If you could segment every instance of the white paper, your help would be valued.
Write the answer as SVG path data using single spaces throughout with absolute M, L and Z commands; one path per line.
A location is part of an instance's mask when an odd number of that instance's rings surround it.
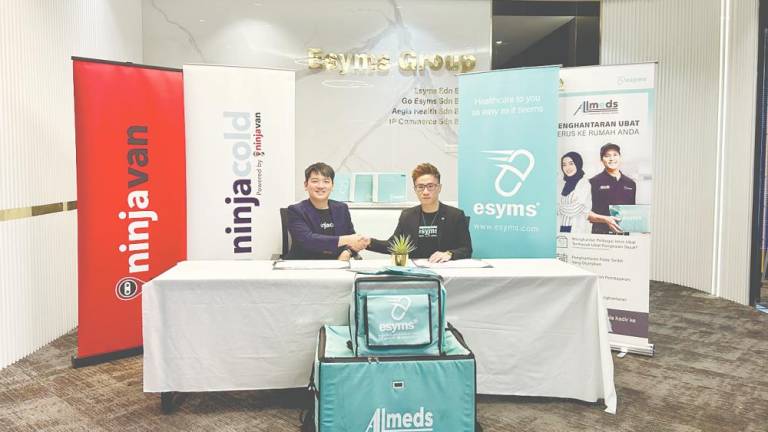
M 394 265 L 391 259 L 373 259 L 351 260 L 350 263 L 350 268 L 353 270 L 376 270 L 384 268 L 382 267 L 390 266 Z
M 414 262 L 416 266 L 428 268 L 483 268 L 492 267 L 491 265 L 484 261 L 477 259 L 470 259 L 452 260 L 441 263 L 432 263 L 427 260 L 429 259 L 416 259 Z
M 334 269 L 347 269 L 350 267 L 349 262 L 338 260 L 288 260 L 286 261 L 276 261 L 274 264 L 273 269 L 280 270 L 311 270 Z

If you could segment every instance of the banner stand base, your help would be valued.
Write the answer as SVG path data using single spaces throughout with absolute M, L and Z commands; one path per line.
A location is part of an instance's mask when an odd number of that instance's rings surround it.
M 627 353 L 638 354 L 653 357 L 655 353 L 655 348 L 654 344 L 649 344 L 642 346 L 635 346 L 623 344 L 615 344 L 611 343 L 611 350 L 616 351 Z
M 143 346 L 97 355 L 79 358 L 76 356 L 72 356 L 72 367 L 77 368 L 89 366 L 111 361 L 143 354 Z

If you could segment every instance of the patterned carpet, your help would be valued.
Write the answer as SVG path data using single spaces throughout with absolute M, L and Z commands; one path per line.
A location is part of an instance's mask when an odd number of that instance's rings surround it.
M 713 298 L 694 290 L 669 284 L 651 283 L 651 342 L 656 344 L 657 354 L 652 358 L 630 355 L 622 359 L 614 357 L 616 382 L 619 401 L 617 416 L 604 413 L 601 405 L 558 399 L 480 396 L 478 407 L 479 419 L 485 431 L 739 431 L 768 432 L 768 314 L 761 314 L 748 307 Z M 159 395 L 142 393 L 142 358 L 135 357 L 74 370 L 69 360 L 76 350 L 76 334 L 73 330 L 25 359 L 0 371 L 0 431 L 209 431 L 298 431 L 300 407 L 307 401 L 305 392 L 297 390 L 207 393 L 189 394 L 174 414 L 163 415 Z

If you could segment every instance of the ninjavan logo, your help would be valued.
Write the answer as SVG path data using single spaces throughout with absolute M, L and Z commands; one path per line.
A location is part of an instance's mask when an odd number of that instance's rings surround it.
M 488 159 L 496 161 L 504 162 L 504 164 L 495 164 L 500 170 L 495 180 L 494 185 L 496 191 L 500 196 L 507 197 L 511 197 L 517 194 L 532 171 L 535 165 L 535 158 L 530 152 L 524 149 L 518 150 L 509 150 L 485 151 L 483 152 L 498 155 L 500 156 L 490 157 Z M 521 158 L 523 169 L 518 168 L 514 163 L 517 158 Z M 505 178 L 510 174 L 514 175 L 511 182 L 504 182 Z
M 126 301 L 134 299 L 141 294 L 144 282 L 138 278 L 130 277 L 124 277 L 117 282 L 115 286 L 115 292 L 118 299 Z

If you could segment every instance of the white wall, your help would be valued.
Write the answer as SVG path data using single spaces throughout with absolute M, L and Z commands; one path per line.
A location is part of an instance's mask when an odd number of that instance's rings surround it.
M 416 97 L 416 88 L 457 87 L 455 72 L 444 69 L 415 74 L 398 70 L 398 55 L 409 49 L 421 54 L 474 54 L 477 58 L 476 71 L 490 68 L 491 0 L 261 0 L 257 2 L 241 0 L 143 0 L 144 60 L 150 64 L 179 67 L 185 63 L 210 63 L 291 69 L 297 71 L 296 96 L 296 198 L 303 197 L 303 169 L 311 163 L 324 160 L 338 171 L 381 171 L 410 172 L 419 162 L 430 161 L 440 168 L 444 180 L 443 197 L 448 200 L 457 200 L 457 125 L 402 125 L 390 123 L 393 108 L 403 108 L 402 97 Z M 387 72 L 348 72 L 310 70 L 307 65 L 308 48 L 320 48 L 323 52 L 389 54 L 392 68 Z M 456 118 L 453 114 L 421 116 L 414 114 L 408 118 Z M 417 200 L 411 191 L 410 201 Z
M 142 62 L 141 0 L 83 0 L 69 1 L 23 0 L 3 0 L 0 16 L 0 211 L 76 200 L 76 180 L 72 71 L 71 55 L 137 62 Z M 77 257 L 76 211 L 68 211 L 0 222 L 0 368 L 14 362 L 77 326 Z
M 719 238 L 714 256 L 714 267 L 716 271 L 713 280 L 713 294 L 744 304 L 749 303 L 750 259 L 753 185 L 754 173 L 757 68 L 759 25 L 759 0 L 727 0 L 724 12 L 725 35 L 723 56 L 724 82 L 721 110 L 723 115 L 720 141 L 721 153 L 719 217 Z
M 657 135 L 654 159 L 653 219 L 655 223 L 651 259 L 651 279 L 681 284 L 742 303 L 748 303 L 749 279 L 749 246 L 753 162 L 758 20 L 758 0 L 606 0 L 601 3 L 601 64 L 609 64 L 658 61 Z

